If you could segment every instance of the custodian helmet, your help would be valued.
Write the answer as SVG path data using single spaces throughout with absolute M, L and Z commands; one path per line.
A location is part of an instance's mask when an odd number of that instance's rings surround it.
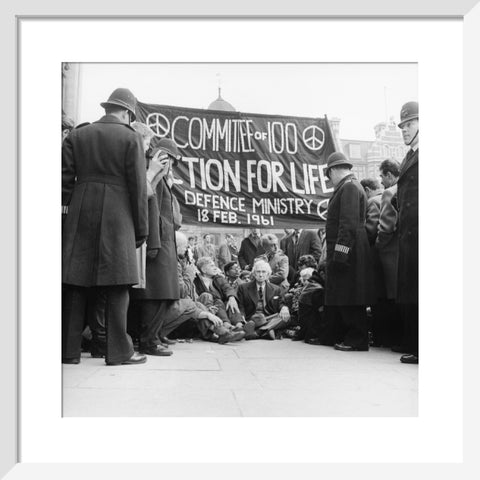
M 413 101 L 405 104 L 403 106 L 400 113 L 400 121 L 397 126 L 400 128 L 407 122 L 413 119 L 417 119 L 417 121 L 419 117 L 418 112 L 418 102 Z
M 116 88 L 112 93 L 106 102 L 102 102 L 100 105 L 104 108 L 106 108 L 109 106 L 118 106 L 126 109 L 133 115 L 132 121 L 135 121 L 136 117 L 135 111 L 136 103 L 136 99 L 132 92 L 125 88 Z

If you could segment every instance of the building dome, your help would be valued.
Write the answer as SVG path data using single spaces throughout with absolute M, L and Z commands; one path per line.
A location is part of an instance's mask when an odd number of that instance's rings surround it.
M 230 103 L 224 100 L 221 96 L 221 88 L 219 88 L 218 91 L 218 98 L 211 103 L 207 108 L 209 110 L 213 110 L 228 111 L 235 112 L 236 110 Z

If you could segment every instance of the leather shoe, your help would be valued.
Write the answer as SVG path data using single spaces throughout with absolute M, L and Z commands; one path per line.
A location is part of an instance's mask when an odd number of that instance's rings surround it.
M 73 364 L 75 365 L 80 363 L 80 358 L 62 358 L 62 363 L 65 364 Z
M 357 351 L 368 351 L 369 347 L 355 347 L 347 345 L 345 345 L 342 341 L 342 343 L 334 345 L 334 349 L 337 350 L 346 352 Z
M 401 363 L 410 364 L 418 364 L 418 356 L 411 354 L 405 354 L 407 355 L 402 355 L 400 359 Z
M 129 359 L 121 362 L 105 362 L 108 366 L 127 365 L 144 364 L 147 360 L 147 359 L 145 355 L 141 355 L 135 352 L 134 353 Z
M 173 345 L 177 343 L 175 340 L 172 340 L 168 338 L 165 336 L 161 337 L 160 338 L 160 342 L 161 340 L 162 344 L 169 345 Z
M 228 332 L 220 336 L 219 335 L 218 342 L 220 344 L 224 344 L 230 342 L 234 342 L 242 340 L 245 336 L 245 332 L 244 331 L 240 331 L 238 332 Z
M 159 345 L 155 346 L 154 346 L 143 349 L 140 350 L 140 353 L 148 355 L 159 356 L 170 356 L 174 353 L 172 351 L 165 348 Z
M 302 335 L 298 335 L 298 334 L 294 336 L 290 339 L 293 341 L 302 341 L 306 338 Z
M 261 336 L 262 339 L 273 340 L 275 340 L 275 331 L 273 330 L 266 330 Z
M 319 338 L 307 338 L 309 339 L 305 339 L 305 343 L 312 345 L 323 345 L 321 339 Z
M 246 322 L 244 326 L 244 330 L 247 336 L 251 335 L 255 333 L 255 325 L 254 321 L 250 320 Z

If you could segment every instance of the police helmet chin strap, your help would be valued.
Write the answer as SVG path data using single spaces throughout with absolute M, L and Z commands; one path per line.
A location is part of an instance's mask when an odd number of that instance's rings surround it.
M 414 141 L 418 135 L 419 131 L 419 129 L 417 129 L 417 131 L 415 135 L 409 143 L 406 143 L 407 146 L 410 146 Z

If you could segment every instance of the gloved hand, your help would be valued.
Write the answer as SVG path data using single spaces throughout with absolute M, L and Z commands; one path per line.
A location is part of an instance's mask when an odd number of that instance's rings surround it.
M 136 239 L 136 248 L 138 248 L 143 245 L 143 244 L 146 240 L 147 237 L 145 235 L 144 237 L 140 237 Z
M 147 251 L 146 253 L 148 258 L 153 259 L 155 259 L 156 258 L 158 254 L 160 249 L 156 248 L 154 249 L 147 249 Z

